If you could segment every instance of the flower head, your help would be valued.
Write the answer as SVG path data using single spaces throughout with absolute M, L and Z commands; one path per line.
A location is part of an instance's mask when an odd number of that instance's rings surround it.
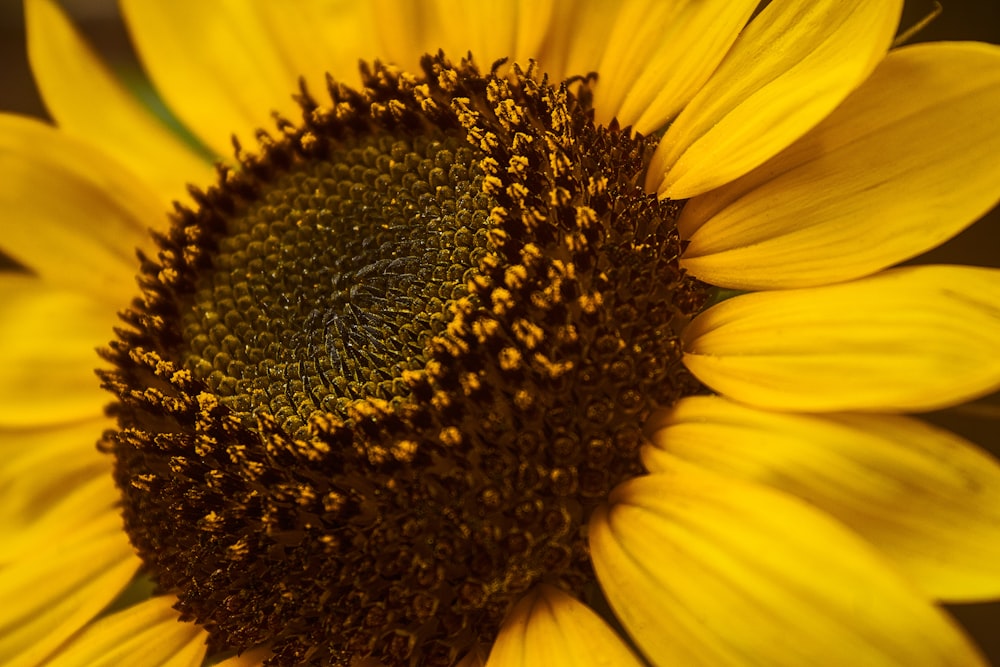
M 141 59 L 169 107 L 214 156 L 215 170 L 127 94 L 95 58 L 52 0 L 27 0 L 30 52 L 39 87 L 59 127 L 0 114 L 4 198 L 16 212 L 1 247 L 33 273 L 0 275 L 6 321 L 0 416 L 10 462 L 0 476 L 4 518 L 14 539 L 0 550 L 0 589 L 10 593 L 0 650 L 18 665 L 103 664 L 434 665 L 979 664 L 978 652 L 934 604 L 1000 596 L 1000 466 L 963 439 L 901 414 L 952 406 L 1000 389 L 1000 272 L 965 266 L 890 267 L 948 240 L 998 202 L 1000 137 L 990 120 L 1000 108 L 1000 49 L 971 42 L 890 48 L 901 10 L 899 2 L 750 2 L 502 3 L 498 5 L 185 3 L 125 0 L 121 7 Z

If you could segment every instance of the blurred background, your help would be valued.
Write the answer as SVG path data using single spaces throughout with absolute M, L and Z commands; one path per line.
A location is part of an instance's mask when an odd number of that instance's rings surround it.
M 0 55 L 3 65 L 0 69 L 0 110 L 45 118 L 46 112 L 32 81 L 26 58 L 22 7 L 20 0 L 0 0 Z M 146 89 L 145 79 L 130 46 L 126 32 L 119 19 L 115 0 L 61 0 L 62 5 L 121 76 L 139 90 Z M 1000 43 L 1000 0 L 944 0 L 942 12 L 910 41 L 971 40 Z M 913 263 L 959 263 L 1000 267 L 1000 207 L 974 226 L 943 246 L 918 259 Z M 927 415 L 929 419 L 960 433 L 1000 456 L 1000 394 L 964 407 Z M 969 632 L 994 664 L 1000 667 L 1000 602 L 987 604 L 954 606 L 947 608 Z M 936 3 L 929 0 L 907 0 L 901 23 L 903 27 L 913 26 L 935 11 Z M 1000 133 L 1000 118 L 996 129 Z

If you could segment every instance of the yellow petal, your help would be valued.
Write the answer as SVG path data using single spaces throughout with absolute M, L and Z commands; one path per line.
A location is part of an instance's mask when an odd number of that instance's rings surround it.
M 88 623 L 123 590 L 138 568 L 139 562 L 129 545 L 116 512 L 105 512 L 82 527 L 69 539 L 60 539 L 59 534 L 53 534 L 27 557 L 0 567 L 0 598 L 5 602 L 0 607 L 0 651 L 6 667 L 34 667 L 42 664 L 56 649 Z M 117 664 L 155 664 L 138 662 Z M 84 666 L 98 663 L 77 663 Z M 47 667 L 57 663 L 44 662 Z
M 418 3 L 383 0 L 374 4 L 382 52 L 392 62 L 409 71 L 417 71 L 420 56 L 442 50 L 454 63 L 471 53 L 479 69 L 487 72 L 496 60 L 505 58 L 512 62 L 526 63 L 529 58 L 538 59 L 543 51 L 554 11 L 553 0 L 492 1 L 475 3 L 456 3 L 450 0 Z
M 267 26 L 276 41 L 278 49 L 290 64 L 290 68 L 305 78 L 310 92 L 320 103 L 326 98 L 326 73 L 331 74 L 336 80 L 352 86 L 360 85 L 359 59 L 370 61 L 381 55 L 371 2 L 358 2 L 354 0 L 336 0 L 321 3 L 308 0 L 293 0 L 285 2 L 256 2 L 256 9 L 263 14 Z
M 112 458 L 97 451 L 96 441 L 109 422 L 102 418 L 48 429 L 0 430 L 0 451 L 4 464 L 0 469 L 0 534 L 7 536 L 0 544 L 0 563 L 6 562 L 55 535 L 63 535 L 78 524 L 114 507 L 118 496 L 111 479 Z M 104 486 L 99 481 L 91 493 L 87 488 L 94 479 L 102 479 Z M 86 492 L 69 501 L 80 489 Z
M 200 667 L 205 656 L 207 634 L 195 624 L 179 622 L 179 613 L 171 608 L 177 599 L 162 595 L 101 619 L 90 626 L 78 637 L 71 641 L 46 667 L 118 667 L 122 665 L 141 665 L 145 667 Z
M 540 61 L 543 69 L 553 80 L 563 80 L 573 76 L 582 76 L 596 71 L 609 43 L 608 26 L 612 25 L 623 6 L 619 3 L 610 3 L 605 0 L 581 0 L 577 2 L 557 2 L 554 8 L 555 13 L 551 22 L 552 27 L 541 47 Z
M 9 428 L 61 424 L 99 417 L 110 396 L 102 390 L 94 371 L 101 363 L 95 349 L 110 339 L 114 312 L 74 292 L 44 286 L 36 279 L 20 275 L 0 274 L 0 427 Z
M 896 269 L 853 282 L 830 286 L 748 294 L 729 299 L 699 315 L 684 333 L 686 366 L 707 386 L 740 402 L 764 408 L 793 411 L 919 411 L 945 407 L 986 394 L 1000 387 L 1000 270 L 953 266 L 927 266 Z
M 0 114 L 0 205 L 4 212 L 4 232 L 0 245 L 3 251 L 35 271 L 47 282 L 84 291 L 118 309 L 135 291 L 136 247 L 151 248 L 149 226 L 165 227 L 166 215 L 160 197 L 132 174 L 101 152 L 39 121 L 23 117 Z
M 981 658 L 948 618 L 906 583 L 861 539 L 804 502 L 766 488 L 724 478 L 679 461 L 666 472 L 631 480 L 612 491 L 610 508 L 600 507 L 590 521 L 590 546 L 597 576 L 614 611 L 654 665 L 767 665 L 773 667 L 811 665 L 920 666 L 981 665 Z
M 781 0 L 770 3 L 747 27 L 717 70 L 670 127 L 656 150 L 647 178 L 647 189 L 670 199 L 686 199 L 733 180 L 769 159 L 817 124 L 868 76 L 889 48 L 903 6 L 900 0 L 877 2 L 866 0 Z
M 917 420 L 894 416 L 844 413 L 826 416 L 800 415 L 759 411 L 714 396 L 685 398 L 660 420 L 643 457 L 652 472 L 668 469 L 675 456 L 722 474 L 772 487 L 805 500 L 849 526 L 875 546 L 929 596 L 950 601 L 986 600 L 1000 597 L 1000 464 L 961 438 Z
M 452 0 L 438 0 L 434 3 L 441 28 L 439 48 L 444 48 L 447 55 L 456 60 L 471 51 L 474 59 L 481 69 L 489 69 L 493 62 L 501 58 L 507 58 L 515 62 L 526 63 L 528 58 L 538 58 L 543 41 L 548 31 L 553 10 L 553 0 L 493 0 L 475 3 L 457 3 Z
M 49 113 L 64 131 L 99 146 L 153 186 L 161 196 L 164 211 L 174 199 L 187 199 L 186 184 L 208 185 L 213 176 L 211 165 L 198 156 L 125 89 L 88 46 L 53 0 L 28 0 L 25 6 L 29 56 L 34 76 Z
M 873 75 L 820 125 L 787 150 L 745 177 L 686 203 L 680 225 L 692 233 L 681 264 L 696 277 L 716 285 L 740 289 L 773 289 L 838 282 L 870 274 L 941 244 L 989 210 L 1000 198 L 1000 138 L 994 119 L 1000 116 L 1000 47 L 973 43 L 915 45 L 889 54 Z
M 722 60 L 758 3 L 750 0 L 685 0 L 677 2 L 647 1 L 624 3 L 614 24 L 604 26 L 609 47 L 598 67 L 598 84 L 594 92 L 595 121 L 606 125 L 615 117 L 623 127 L 632 126 L 640 133 L 650 133 L 660 128 L 691 100 Z
M 24 512 L 19 516 L 5 516 L 4 520 L 10 529 L 0 547 L 0 564 L 7 564 L 32 559 L 37 552 L 49 549 L 56 539 L 64 541 L 72 540 L 96 521 L 101 521 L 106 516 L 119 516 L 120 496 L 111 478 L 110 465 L 106 470 L 94 472 L 85 477 L 68 481 L 70 485 L 59 490 L 56 498 L 47 498 L 44 506 L 31 513 L 34 520 L 26 524 L 22 523 Z M 23 484 L 5 491 L 3 497 L 6 501 L 13 493 L 23 492 Z M 41 481 L 36 483 L 50 491 Z M 121 520 L 117 524 L 121 529 Z M 36 474 L 32 479 L 38 479 Z
M 235 134 L 247 145 L 251 145 L 257 128 L 274 129 L 273 110 L 291 119 L 298 119 L 300 114 L 292 95 L 298 92 L 298 73 L 293 68 L 256 3 L 239 0 L 220 0 L 209 2 L 198 0 L 176 0 L 167 4 L 156 0 L 121 0 L 121 11 L 141 60 L 154 84 L 172 110 L 202 141 L 219 155 L 227 156 L 232 153 L 231 135 Z
M 593 666 L 638 667 L 642 665 L 614 632 L 594 611 L 559 589 L 544 584 L 535 587 L 510 611 L 502 626 L 488 658 L 486 667 L 588 667 Z

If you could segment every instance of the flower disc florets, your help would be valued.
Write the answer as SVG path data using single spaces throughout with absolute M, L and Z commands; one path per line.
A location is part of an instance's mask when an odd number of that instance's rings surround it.
M 440 56 L 426 59 L 419 79 L 376 64 L 358 92 L 330 83 L 331 104 L 321 105 L 303 91 L 301 123 L 280 122 L 278 139 L 263 135 L 257 156 L 238 151 L 239 170 L 220 169 L 219 185 L 197 195 L 198 209 L 180 211 L 156 259 L 142 262 L 142 296 L 124 316 L 128 326 L 105 354 L 115 367 L 104 374 L 121 428 L 107 435 L 104 446 L 114 454 L 127 531 L 159 587 L 179 595 L 179 611 L 207 627 L 218 649 L 270 644 L 275 664 L 347 665 L 356 656 L 374 656 L 389 665 L 451 665 L 477 642 L 490 643 L 506 611 L 533 584 L 544 581 L 584 595 L 594 584 L 584 533 L 589 513 L 617 483 L 638 473 L 642 421 L 653 409 L 699 389 L 681 366 L 678 330 L 702 302 L 702 288 L 678 269 L 677 204 L 659 202 L 639 188 L 654 142 L 592 123 L 587 80 L 553 86 L 532 71 L 482 75 L 468 62 L 456 68 Z

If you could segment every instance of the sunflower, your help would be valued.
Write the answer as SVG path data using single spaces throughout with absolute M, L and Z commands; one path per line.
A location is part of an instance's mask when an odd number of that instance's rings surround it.
M 966 266 L 892 267 L 946 241 L 988 211 L 1000 198 L 1000 48 L 974 42 L 892 47 L 902 2 L 862 0 L 548 3 L 121 2 L 123 17 L 150 79 L 196 142 L 180 137 L 128 93 L 91 51 L 53 0 L 27 0 L 29 54 L 37 83 L 56 125 L 0 114 L 1 194 L 8 212 L 1 249 L 29 270 L 2 274 L 0 425 L 3 434 L 0 652 L 7 665 L 489 665 L 982 664 L 982 657 L 937 604 L 1000 598 L 1000 466 L 960 437 L 903 414 L 953 406 L 1000 389 L 1000 271 Z

